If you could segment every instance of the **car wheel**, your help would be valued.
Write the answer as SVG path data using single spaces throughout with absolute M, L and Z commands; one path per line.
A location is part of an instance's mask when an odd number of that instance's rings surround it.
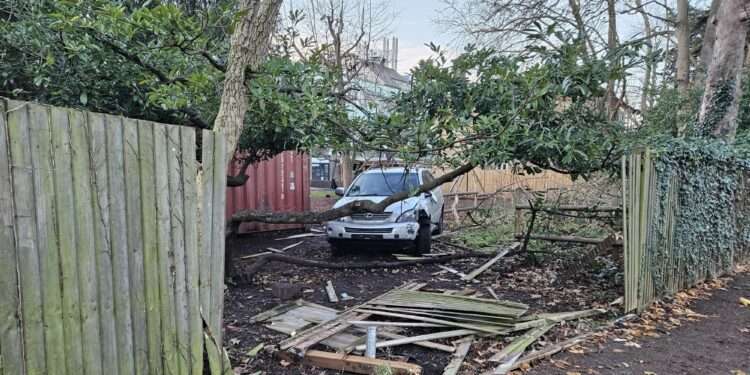
M 417 235 L 415 246 L 413 251 L 414 255 L 420 255 L 430 253 L 431 249 L 431 241 L 432 233 L 429 219 L 426 220 L 422 221 L 421 220 L 419 229 Z
M 343 244 L 336 242 L 329 242 L 332 257 L 340 257 L 344 255 L 346 251 L 345 252 L 345 247 Z
M 444 229 L 444 205 L 441 209 L 440 218 L 435 231 L 433 234 L 438 235 L 442 233 Z

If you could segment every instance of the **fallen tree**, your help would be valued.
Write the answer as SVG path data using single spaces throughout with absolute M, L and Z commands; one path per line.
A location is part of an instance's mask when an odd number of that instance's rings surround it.
M 433 180 L 420 185 L 416 190 L 398 192 L 377 203 L 367 200 L 355 201 L 340 207 L 321 212 L 273 212 L 250 210 L 239 211 L 232 216 L 231 220 L 230 231 L 234 232 L 231 227 L 235 227 L 242 222 L 260 222 L 272 224 L 314 224 L 349 216 L 355 213 L 371 212 L 376 213 L 383 212 L 389 205 L 432 190 L 470 171 L 475 168 L 475 163 L 469 162 Z

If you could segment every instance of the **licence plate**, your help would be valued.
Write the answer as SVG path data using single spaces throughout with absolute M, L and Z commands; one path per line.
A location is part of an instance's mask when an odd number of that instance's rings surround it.
M 351 237 L 353 239 L 370 240 L 374 240 L 383 239 L 383 236 L 379 234 L 352 234 Z

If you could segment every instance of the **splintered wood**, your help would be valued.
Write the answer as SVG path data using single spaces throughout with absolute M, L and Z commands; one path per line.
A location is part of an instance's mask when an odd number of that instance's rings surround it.
M 527 315 L 528 306 L 521 303 L 499 299 L 497 295 L 492 299 L 445 293 L 421 291 L 425 284 L 410 283 L 343 312 L 300 300 L 282 305 L 252 317 L 250 322 L 262 322 L 269 328 L 292 336 L 278 344 L 279 354 L 289 359 L 302 359 L 309 364 L 333 370 L 369 374 L 381 366 L 387 366 L 400 374 L 420 374 L 421 366 L 402 362 L 362 357 L 348 353 L 362 353 L 365 349 L 364 342 L 366 327 L 377 326 L 379 339 L 375 348 L 386 348 L 404 345 L 416 345 L 455 354 L 454 358 L 445 370 L 445 374 L 456 374 L 469 350 L 475 336 L 515 335 L 515 339 L 489 360 L 501 363 L 491 374 L 503 374 L 515 367 L 527 348 L 560 321 L 579 319 L 603 313 L 605 310 L 597 309 L 557 313 L 543 313 Z M 323 352 L 311 349 L 318 344 L 334 349 L 337 353 Z M 405 330 L 417 328 L 424 330 L 418 335 L 408 335 Z M 451 346 L 439 342 L 457 338 Z

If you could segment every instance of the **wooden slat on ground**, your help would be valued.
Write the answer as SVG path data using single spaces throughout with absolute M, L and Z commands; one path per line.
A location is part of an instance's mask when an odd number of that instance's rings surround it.
M 349 354 L 324 352 L 319 350 L 308 350 L 305 356 L 305 362 L 316 367 L 324 368 L 339 371 L 352 372 L 356 374 L 373 374 L 377 373 L 378 369 L 390 369 L 390 373 L 396 375 L 417 375 L 422 373 L 422 366 L 404 362 L 390 361 L 374 358 L 368 358 Z

